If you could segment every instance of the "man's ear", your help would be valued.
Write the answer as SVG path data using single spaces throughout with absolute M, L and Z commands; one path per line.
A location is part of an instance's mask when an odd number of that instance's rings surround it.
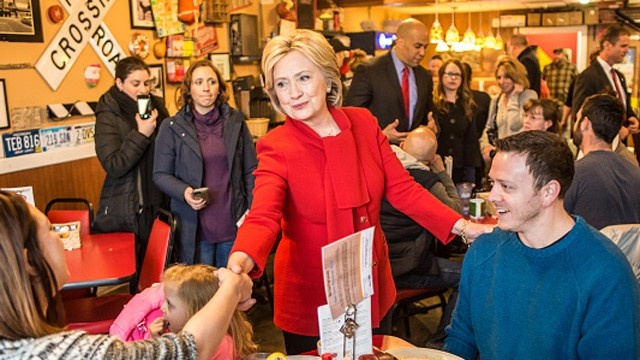
M 23 250 L 23 255 L 25 264 L 27 268 L 27 272 L 32 276 L 37 276 L 37 272 L 36 271 L 30 264 L 28 260 L 28 251 L 25 247 Z
M 551 180 L 546 185 L 542 187 L 541 192 L 544 207 L 550 206 L 559 196 L 561 189 L 560 183 L 556 180 Z

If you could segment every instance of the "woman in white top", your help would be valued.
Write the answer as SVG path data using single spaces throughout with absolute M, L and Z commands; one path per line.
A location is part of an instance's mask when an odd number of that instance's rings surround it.
M 491 101 L 487 123 L 480 139 L 480 146 L 483 157 L 487 161 L 491 159 L 491 155 L 495 149 L 493 145 L 493 138 L 503 138 L 522 131 L 525 116 L 524 115 L 523 105 L 529 99 L 534 99 L 538 97 L 536 92 L 530 89 L 526 69 L 517 59 L 510 57 L 504 57 L 497 62 L 495 73 L 496 79 L 501 90 L 500 94 Z

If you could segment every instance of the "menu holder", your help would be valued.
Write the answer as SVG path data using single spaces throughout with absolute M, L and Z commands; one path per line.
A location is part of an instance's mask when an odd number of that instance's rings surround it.
M 80 231 L 81 224 L 78 220 L 74 222 L 72 222 L 57 224 L 51 224 L 52 228 L 60 237 L 63 243 L 64 250 L 70 250 L 77 249 L 81 247 Z

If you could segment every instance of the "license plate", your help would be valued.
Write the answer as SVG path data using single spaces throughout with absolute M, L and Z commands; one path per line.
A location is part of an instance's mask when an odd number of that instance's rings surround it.
M 10 157 L 20 156 L 25 154 L 38 153 L 42 152 L 42 149 L 40 139 L 40 130 L 28 130 L 26 131 L 22 131 L 10 133 L 6 133 L 2 135 L 5 153 L 5 157 L 9 158 Z
M 72 140 L 72 126 L 61 126 L 63 127 L 46 128 L 40 130 L 40 137 L 42 144 L 42 151 L 48 151 L 59 148 L 70 147 L 75 145 Z
M 75 125 L 73 129 L 73 137 L 75 145 L 80 145 L 86 143 L 90 143 L 94 142 L 95 132 L 95 124 L 91 123 L 92 124 L 85 124 Z

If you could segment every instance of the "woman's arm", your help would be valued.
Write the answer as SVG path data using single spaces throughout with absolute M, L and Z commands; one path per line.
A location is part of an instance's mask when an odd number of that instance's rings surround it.
M 101 112 L 96 116 L 95 132 L 95 146 L 96 154 L 107 174 L 110 176 L 118 178 L 123 176 L 130 172 L 139 162 L 150 143 L 150 139 L 135 129 L 130 127 L 126 120 L 121 118 L 117 114 L 110 112 Z
M 176 150 L 176 143 L 170 128 L 171 121 L 164 121 L 161 125 L 156 139 L 155 154 L 153 174 L 153 181 L 160 190 L 171 197 L 177 200 L 185 201 L 184 196 L 185 190 L 191 186 L 175 176 Z

